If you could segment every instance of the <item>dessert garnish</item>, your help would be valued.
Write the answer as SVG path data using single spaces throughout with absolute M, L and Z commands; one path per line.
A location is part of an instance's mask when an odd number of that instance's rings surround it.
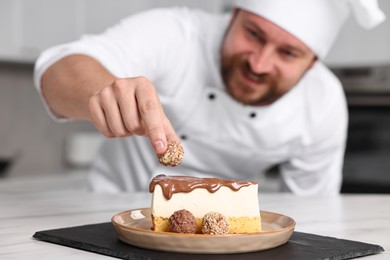
M 192 213 L 187 210 L 183 209 L 181 210 L 176 211 L 170 216 L 169 220 L 170 232 L 183 233 L 191 234 L 195 233 L 196 225 L 195 218 Z
M 226 217 L 220 213 L 216 212 L 208 212 L 203 218 L 202 229 L 202 233 L 206 234 L 215 235 L 227 235 L 230 227 L 228 221 Z
M 168 145 L 168 147 L 165 153 L 161 154 L 158 155 L 159 161 L 162 165 L 168 166 L 172 166 L 173 167 L 178 165 L 181 163 L 184 153 L 184 152 L 183 148 L 179 142 L 173 141 L 169 141 L 167 145 Z

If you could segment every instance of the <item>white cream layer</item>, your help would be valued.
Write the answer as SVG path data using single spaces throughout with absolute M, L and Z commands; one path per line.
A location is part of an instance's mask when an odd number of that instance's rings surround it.
M 259 216 L 258 185 L 254 184 L 249 186 L 243 187 L 239 191 L 234 191 L 229 188 L 224 186 L 214 193 L 210 193 L 207 189 L 201 188 L 196 189 L 188 193 L 175 193 L 169 201 L 164 196 L 160 185 L 156 185 L 152 198 L 152 215 L 169 218 L 174 211 L 185 209 L 191 212 L 196 217 L 202 218 L 207 212 L 216 211 L 228 217 L 252 217 Z

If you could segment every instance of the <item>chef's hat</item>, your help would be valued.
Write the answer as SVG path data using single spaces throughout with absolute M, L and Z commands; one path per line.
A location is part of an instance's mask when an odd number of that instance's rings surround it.
M 292 34 L 303 42 L 320 58 L 324 58 L 335 40 L 350 12 L 352 12 L 360 25 L 367 29 L 373 28 L 385 20 L 385 16 L 378 6 L 377 0 L 236 0 L 234 5 L 239 8 L 253 13 L 263 17 L 277 25 Z

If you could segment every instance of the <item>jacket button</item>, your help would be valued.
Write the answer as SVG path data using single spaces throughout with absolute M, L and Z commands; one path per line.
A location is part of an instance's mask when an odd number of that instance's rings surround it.
M 213 93 L 210 93 L 208 97 L 210 100 L 214 100 L 216 97 L 217 96 Z
M 255 118 L 256 117 L 256 113 L 255 112 L 251 112 L 249 115 L 250 118 Z
M 183 134 L 179 137 L 183 140 L 186 140 L 187 138 L 187 136 Z

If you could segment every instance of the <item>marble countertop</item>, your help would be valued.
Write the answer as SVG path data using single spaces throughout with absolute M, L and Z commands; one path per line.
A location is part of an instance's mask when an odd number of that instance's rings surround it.
M 108 257 L 84 251 L 35 240 L 31 236 L 37 231 L 104 222 L 109 222 L 112 216 L 119 212 L 130 209 L 145 207 L 150 207 L 150 194 L 146 193 L 98 194 L 91 193 L 79 187 L 74 189 L 70 186 L 58 188 L 53 188 L 52 183 L 61 180 L 41 180 L 33 178 L 29 181 L 12 180 L 6 181 L 0 179 L 0 259 L 107 259 Z M 390 195 L 342 195 L 334 197 L 315 197 L 307 198 L 297 197 L 289 194 L 273 193 L 264 193 L 259 196 L 261 210 L 276 212 L 292 217 L 297 223 L 296 230 L 303 232 L 352 240 L 379 245 L 386 250 L 381 254 L 365 257 L 367 259 L 390 259 Z M 73 182 L 78 183 L 77 177 Z

